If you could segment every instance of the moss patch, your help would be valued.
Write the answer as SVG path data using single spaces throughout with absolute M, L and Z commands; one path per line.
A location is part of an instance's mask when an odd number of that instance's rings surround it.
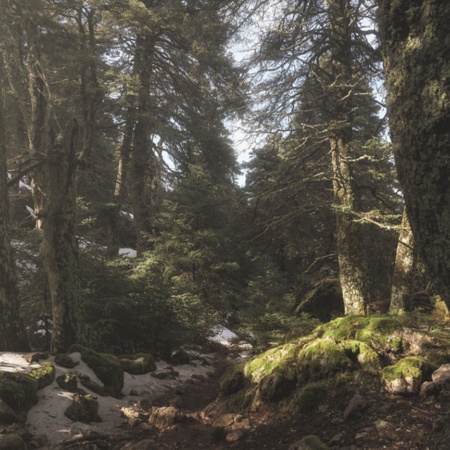
M 136 375 L 145 374 L 156 370 L 157 367 L 154 359 L 151 354 L 147 353 L 148 354 L 139 354 L 131 356 L 123 357 L 119 358 L 120 363 L 124 371 Z
M 54 365 L 48 362 L 41 363 L 39 368 L 34 369 L 29 372 L 29 376 L 36 380 L 38 384 L 38 389 L 42 389 L 47 386 L 51 384 L 55 379 L 55 373 L 56 373 Z
M 234 394 L 238 392 L 244 388 L 244 382 L 245 378 L 243 372 L 245 364 L 244 362 L 235 365 L 228 368 L 227 369 L 221 378 L 220 385 L 220 393 L 225 396 L 229 396 Z
M 81 359 L 93 370 L 96 375 L 105 386 L 105 388 L 110 387 L 116 397 L 120 397 L 124 381 L 124 372 L 119 359 L 112 355 L 108 354 L 101 354 L 80 345 L 76 344 L 70 348 L 69 353 L 78 352 L 81 354 Z
M 32 378 L 24 372 L 0 372 L 0 398 L 6 402 L 11 408 L 18 412 L 31 406 L 37 402 L 37 395 L 38 385 L 37 381 Z
M 326 384 L 322 382 L 318 382 L 314 383 L 310 383 L 298 392 L 297 396 L 294 398 L 293 403 L 296 406 L 300 412 L 307 414 L 314 411 L 326 398 L 328 392 L 328 388 Z

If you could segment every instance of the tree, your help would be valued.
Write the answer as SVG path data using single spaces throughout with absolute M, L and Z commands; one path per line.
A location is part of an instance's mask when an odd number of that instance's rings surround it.
M 3 105 L 3 93 L 0 93 L 0 209 L 0 321 L 0 349 L 4 351 L 25 351 L 29 349 L 25 328 L 19 313 L 20 306 L 19 304 L 18 289 L 10 237 L 9 210 L 8 185 L 6 154 L 4 118 L 5 112 Z M 0 80 L 3 73 L 3 62 L 0 54 Z
M 448 250 L 450 243 L 450 184 L 447 177 L 450 172 L 450 159 L 448 155 L 450 118 L 449 82 L 450 64 L 447 25 L 450 18 L 450 4 L 446 2 L 421 2 L 412 0 L 397 2 L 382 0 L 380 4 L 379 19 L 386 78 L 389 122 L 399 179 L 404 193 L 407 214 L 418 250 L 437 291 L 441 294 L 446 304 L 450 307 L 450 258 Z
M 272 128 L 275 120 L 279 129 L 288 130 L 293 128 L 292 116 L 298 112 L 299 106 L 305 97 L 302 93 L 302 86 L 315 85 L 314 92 L 308 100 L 304 116 L 314 117 L 313 122 L 304 121 L 303 129 L 299 139 L 298 159 L 292 158 L 292 165 L 302 165 L 302 161 L 314 154 L 318 141 L 329 149 L 324 153 L 330 156 L 328 175 L 331 179 L 336 217 L 336 236 L 339 264 L 339 274 L 346 314 L 365 314 L 373 294 L 371 290 L 371 276 L 365 254 L 364 233 L 368 219 L 367 209 L 363 203 L 364 189 L 358 182 L 358 169 L 367 161 L 376 159 L 365 150 L 372 147 L 379 128 L 366 124 L 361 126 L 363 117 L 374 115 L 373 103 L 360 100 L 370 98 L 369 77 L 377 71 L 377 53 L 367 40 L 370 31 L 364 30 L 363 21 L 372 14 L 370 3 L 345 0 L 332 1 L 284 2 L 285 7 L 279 18 L 277 25 L 265 35 L 257 60 L 260 64 L 262 80 L 259 87 L 272 99 L 268 102 L 264 97 L 263 108 L 259 115 L 259 122 Z

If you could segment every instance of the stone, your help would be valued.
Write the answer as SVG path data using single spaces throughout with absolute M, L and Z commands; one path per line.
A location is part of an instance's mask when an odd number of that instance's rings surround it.
M 186 417 L 178 409 L 172 406 L 155 408 L 153 408 L 149 419 L 149 423 L 157 428 L 165 428 L 170 427 L 182 421 Z
M 14 433 L 9 433 L 5 434 L 0 434 L 0 450 L 27 450 L 27 446 L 25 442 L 18 434 Z
M 18 422 L 18 418 L 14 411 L 1 399 L 0 400 L 0 424 L 10 424 Z
M 313 435 L 309 435 L 298 441 L 290 446 L 288 450 L 329 450 L 328 446 L 322 443 L 322 442 L 317 436 Z
M 77 375 L 74 374 L 69 372 L 69 373 L 56 377 L 56 381 L 59 387 L 64 390 L 71 392 L 75 392 L 77 391 L 78 383 L 78 379 Z
M 236 429 L 238 430 L 233 430 L 226 434 L 226 441 L 229 442 L 236 442 L 242 439 L 245 435 L 246 434 L 244 429 Z
M 98 401 L 94 396 L 89 394 L 87 395 L 76 393 L 72 399 L 72 403 L 66 410 L 64 414 L 70 419 L 75 422 L 81 422 L 85 423 L 96 422 L 101 422 L 101 419 L 98 414 Z
M 38 363 L 40 360 L 40 353 L 38 352 L 34 352 L 22 356 L 29 364 Z
M 346 420 L 360 417 L 367 409 L 369 405 L 366 399 L 360 394 L 356 393 L 352 398 L 348 404 L 343 414 L 344 421 Z
M 397 378 L 393 380 L 385 382 L 385 386 L 387 391 L 393 394 L 400 395 L 408 395 L 415 394 L 418 390 L 420 384 L 420 380 L 410 376 L 402 378 Z
M 423 396 L 434 396 L 439 394 L 441 390 L 441 386 L 435 383 L 430 381 L 425 381 L 420 388 L 420 394 Z
M 445 364 L 441 366 L 438 369 L 432 373 L 432 381 L 436 384 L 444 384 L 450 381 L 450 364 Z

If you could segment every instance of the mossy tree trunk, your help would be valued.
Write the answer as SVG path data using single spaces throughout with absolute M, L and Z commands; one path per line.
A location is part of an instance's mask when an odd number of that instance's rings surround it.
M 78 247 L 75 231 L 76 192 L 75 185 L 77 163 L 76 154 L 76 139 L 79 131 L 76 123 L 72 129 L 67 131 L 62 142 L 54 143 L 47 153 L 46 173 L 47 177 L 47 186 L 46 205 L 43 216 L 43 240 L 41 250 L 44 264 L 47 274 L 52 305 L 53 325 L 52 350 L 58 352 L 65 352 L 73 343 L 84 343 L 84 311 L 81 290 L 81 277 L 78 256 Z
M 379 18 L 388 95 L 387 103 L 391 133 L 399 179 L 404 193 L 406 208 L 416 244 L 429 276 L 446 303 L 450 306 L 450 135 L 450 41 L 448 31 L 450 20 L 450 2 L 407 0 L 403 1 L 381 0 Z
M 331 55 L 330 53 L 331 81 L 329 88 L 331 101 L 330 115 L 329 138 L 332 159 L 333 179 L 333 188 L 336 207 L 336 233 L 338 252 L 340 279 L 344 303 L 345 314 L 365 314 L 368 301 L 368 293 L 367 270 L 363 257 L 360 225 L 353 220 L 353 212 L 357 210 L 358 204 L 357 195 L 354 188 L 354 179 L 351 162 L 352 157 L 353 102 L 354 78 L 352 70 L 351 7 L 349 0 L 331 0 L 329 4 Z
M 10 238 L 9 221 L 9 202 L 8 197 L 6 152 L 5 137 L 5 129 L 3 125 L 4 111 L 2 99 L 0 97 L 0 350 L 5 351 L 27 351 L 29 348 L 25 328 L 20 316 L 19 309 L 19 300 L 16 274 L 12 251 Z M 0 75 L 2 74 L 0 66 Z
M 392 282 L 390 306 L 390 313 L 395 314 L 400 314 L 405 311 L 407 300 L 412 293 L 413 277 L 415 262 L 414 241 L 412 232 L 405 209 L 403 215 L 402 222 L 398 240 L 394 272 Z

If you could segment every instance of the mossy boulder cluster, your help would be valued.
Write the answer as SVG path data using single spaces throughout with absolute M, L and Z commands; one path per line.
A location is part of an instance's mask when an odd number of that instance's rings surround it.
M 230 404 L 238 404 L 242 407 L 251 404 L 280 402 L 285 399 L 290 406 L 301 412 L 308 413 L 321 403 L 326 396 L 328 391 L 344 380 L 363 384 L 382 385 L 389 392 L 402 395 L 413 395 L 419 393 L 422 384 L 431 382 L 433 372 L 443 364 L 450 362 L 450 331 L 444 327 L 432 326 L 425 317 L 414 315 L 397 317 L 376 315 L 374 316 L 348 316 L 339 318 L 318 327 L 309 335 L 294 340 L 267 351 L 228 369 L 221 380 L 221 401 Z

